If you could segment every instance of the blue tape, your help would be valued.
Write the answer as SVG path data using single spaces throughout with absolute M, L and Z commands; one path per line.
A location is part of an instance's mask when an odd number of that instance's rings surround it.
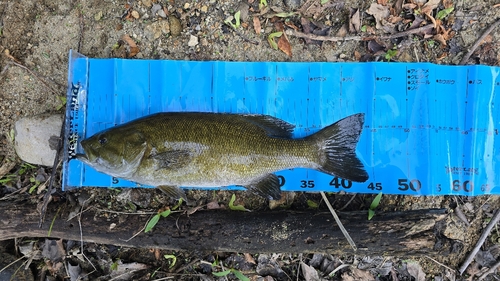
M 295 125 L 294 138 L 309 135 L 338 120 L 355 113 L 365 112 L 365 125 L 357 149 L 357 154 L 365 166 L 370 178 L 366 183 L 356 183 L 327 175 L 317 171 L 300 168 L 278 172 L 285 191 L 310 191 L 375 193 L 421 195 L 463 195 L 500 194 L 500 174 L 496 173 L 500 159 L 500 110 L 495 110 L 495 105 L 499 106 L 500 68 L 484 66 L 445 66 L 426 63 L 285 63 L 263 62 L 207 62 L 152 60 L 90 59 L 71 52 L 70 56 L 68 97 L 64 170 L 63 179 L 64 187 L 98 186 L 103 187 L 137 187 L 135 183 L 101 174 L 72 157 L 74 153 L 82 151 L 78 141 L 104 129 L 156 112 L 187 111 L 265 114 L 277 117 Z

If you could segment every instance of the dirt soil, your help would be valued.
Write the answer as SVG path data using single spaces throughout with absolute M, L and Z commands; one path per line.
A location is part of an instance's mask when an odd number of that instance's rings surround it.
M 17 164 L 6 174 L 17 176 L 11 181 L 0 181 L 0 197 L 17 191 L 18 198 L 40 200 L 46 191 L 30 194 L 26 190 L 34 184 L 29 178 L 50 175 L 51 168 L 30 166 L 22 163 L 15 154 L 11 136 L 15 121 L 21 117 L 45 113 L 64 113 L 63 98 L 66 94 L 68 57 L 70 48 L 92 58 L 109 58 L 247 61 L 326 61 L 330 62 L 387 60 L 407 62 L 429 62 L 441 64 L 457 64 L 482 33 L 500 17 L 500 9 L 495 2 L 478 0 L 473 1 L 379 0 L 377 12 L 366 13 L 374 3 L 354 0 L 332 2 L 327 0 L 323 7 L 313 1 L 295 0 L 267 0 L 267 7 L 257 0 L 230 1 L 226 0 L 144 0 L 140 1 L 108 0 L 75 1 L 70 0 L 1 0 L 0 5 L 0 151 L 0 164 L 13 161 Z M 456 270 L 473 247 L 493 213 L 500 205 L 496 196 L 469 197 L 423 197 L 385 196 L 377 211 L 400 211 L 427 208 L 447 208 L 455 221 L 461 221 L 454 213 L 463 213 L 470 227 L 457 227 L 455 235 L 449 234 L 457 243 L 452 261 L 446 255 L 434 260 L 423 257 L 383 257 L 390 263 L 387 271 L 362 270 L 358 264 L 367 257 L 302 254 L 289 253 L 289 248 L 272 255 L 247 255 L 243 253 L 216 253 L 174 252 L 163 250 L 126 248 L 85 242 L 79 253 L 79 242 L 30 239 L 4 241 L 0 246 L 0 268 L 23 256 L 20 246 L 44 249 L 45 254 L 33 259 L 28 269 L 39 280 L 76 280 L 75 269 L 86 280 L 168 280 L 205 280 L 244 279 L 244 275 L 254 280 L 319 280 L 308 268 L 315 268 L 321 277 L 330 280 L 464 280 L 487 269 L 498 257 L 498 231 L 492 233 L 482 249 L 485 258 L 474 262 L 464 276 L 459 276 Z M 58 200 L 73 198 L 81 203 L 88 199 L 104 209 L 126 212 L 140 210 L 154 212 L 174 204 L 155 190 L 144 190 L 134 203 L 120 201 L 122 190 L 92 189 L 62 193 L 56 180 Z M 323 42 L 299 38 L 288 33 L 275 51 L 268 42 L 269 33 L 293 29 L 301 32 L 326 36 L 362 36 L 375 38 L 427 25 L 435 22 L 436 27 L 409 35 L 392 39 L 358 40 Z M 497 28 L 487 37 L 467 62 L 471 64 L 499 65 L 499 32 Z M 330 199 L 337 210 L 347 205 L 346 210 L 367 210 L 374 196 L 357 194 L 351 202 L 352 194 L 331 194 Z M 215 201 L 226 205 L 233 193 L 224 191 L 214 193 L 191 191 L 188 195 L 192 202 L 190 207 Z M 243 192 L 236 192 L 239 203 L 250 209 L 269 209 L 268 202 Z M 296 209 L 311 207 L 310 201 L 318 203 L 321 211 L 327 208 L 317 194 L 294 196 L 292 207 Z M 239 10 L 242 22 L 235 30 L 223 21 L 232 19 Z M 59 246 L 65 249 L 64 254 L 46 254 Z M 229 275 L 218 277 L 211 272 L 223 272 L 231 268 Z M 338 273 L 331 278 L 326 275 L 338 267 Z M 13 280 L 32 280 L 33 276 L 25 277 Z M 273 270 L 261 270 L 264 263 Z M 484 280 L 499 280 L 491 275 Z M 92 258 L 84 259 L 82 253 Z

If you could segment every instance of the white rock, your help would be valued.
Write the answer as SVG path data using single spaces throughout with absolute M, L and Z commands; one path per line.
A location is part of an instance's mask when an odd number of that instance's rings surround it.
M 190 38 L 188 44 L 189 47 L 193 47 L 197 45 L 198 45 L 198 37 L 191 35 L 190 34 Z
M 52 166 L 55 158 L 57 148 L 51 147 L 49 141 L 52 136 L 53 140 L 50 142 L 57 144 L 57 140 L 59 137 L 61 128 L 63 121 L 63 115 L 37 115 L 37 116 L 21 118 L 15 124 L 15 140 L 14 144 L 16 152 L 22 160 L 34 164 L 48 166 Z

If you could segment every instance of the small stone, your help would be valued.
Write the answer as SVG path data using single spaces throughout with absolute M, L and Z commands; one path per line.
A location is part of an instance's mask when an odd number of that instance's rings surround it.
M 170 31 L 172 36 L 177 36 L 181 34 L 182 30 L 182 26 L 179 19 L 177 17 L 173 16 L 169 16 Z
M 297 9 L 301 7 L 306 1 L 307 0 L 285 0 L 283 1 L 285 5 L 292 9 Z
M 207 13 L 208 9 L 208 6 L 205 5 L 201 7 L 201 12 L 203 13 Z
M 148 8 L 152 6 L 152 0 L 142 0 L 142 4 L 147 7 L 148 7 Z
M 159 4 L 153 4 L 151 10 L 151 14 L 152 12 L 153 17 L 157 15 L 157 13 L 161 10 L 163 10 L 161 5 Z
M 184 5 L 184 9 L 189 9 L 190 5 L 190 3 L 185 3 Z
M 59 137 L 60 132 L 63 121 L 63 115 L 57 115 L 41 115 L 30 117 L 20 118 L 15 124 L 15 139 L 14 146 L 17 154 L 23 161 L 38 165 L 52 166 L 57 151 L 50 148 L 50 140 L 52 136 Z
M 207 39 L 205 38 L 203 38 L 199 41 L 201 41 L 201 45 L 204 46 L 208 46 L 208 44 L 209 44 Z
M 159 20 L 145 27 L 145 35 L 149 40 L 153 40 L 159 39 L 163 32 L 163 34 L 168 34 L 170 31 L 170 26 L 168 21 L 164 20 Z
M 163 9 L 161 9 L 157 11 L 157 15 L 163 18 L 166 18 L 167 16 Z
M 131 13 L 132 17 L 136 19 L 139 19 L 140 17 L 139 13 L 136 11 L 134 9 Z
M 198 45 L 198 37 L 191 35 L 190 34 L 190 38 L 188 44 L 189 47 L 193 47 L 197 45 Z

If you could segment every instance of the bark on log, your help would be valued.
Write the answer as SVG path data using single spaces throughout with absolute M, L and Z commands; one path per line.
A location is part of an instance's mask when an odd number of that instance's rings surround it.
M 126 241 L 142 228 L 151 215 L 120 215 L 107 213 L 91 208 L 82 214 L 81 219 L 83 241 L 132 247 L 157 248 L 173 250 L 223 251 L 232 252 L 263 253 L 290 252 L 344 254 L 353 252 L 329 212 L 305 211 L 301 212 L 283 211 L 247 212 L 209 210 L 196 212 L 190 215 L 175 213 L 166 218 L 161 218 L 151 233 L 142 233 L 128 242 Z M 412 256 L 425 254 L 434 257 L 440 254 L 434 247 L 436 238 L 433 232 L 437 222 L 447 215 L 443 208 L 402 212 L 378 213 L 369 222 L 366 212 L 339 213 L 342 222 L 358 246 L 357 255 L 391 255 Z M 39 214 L 34 204 L 26 203 L 0 202 L 0 240 L 24 237 L 47 237 L 51 221 L 55 218 L 50 237 L 79 241 L 81 237 L 77 217 L 67 221 L 70 211 L 69 204 L 51 204 L 48 209 L 45 222 L 42 228 L 38 228 Z M 114 228 L 110 229 L 110 224 L 117 224 Z

